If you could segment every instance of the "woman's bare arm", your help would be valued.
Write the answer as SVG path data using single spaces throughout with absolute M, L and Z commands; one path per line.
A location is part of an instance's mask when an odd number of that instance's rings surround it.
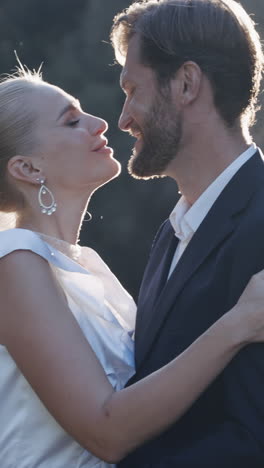
M 100 458 L 112 463 L 120 459 L 136 447 L 167 428 L 181 416 L 228 363 L 232 358 L 260 329 L 264 320 L 256 320 L 256 330 L 248 326 L 242 303 L 233 312 L 225 315 L 174 361 L 141 381 L 119 392 L 115 392 L 109 382 L 99 362 L 73 316 L 47 262 L 32 252 L 18 251 L 12 253 L 0 260 L 0 293 L 2 306 L 0 313 L 0 342 L 6 347 L 28 381 L 49 411 L 65 430 L 71 434 L 79 443 Z M 259 295 L 259 305 L 264 310 L 264 297 Z

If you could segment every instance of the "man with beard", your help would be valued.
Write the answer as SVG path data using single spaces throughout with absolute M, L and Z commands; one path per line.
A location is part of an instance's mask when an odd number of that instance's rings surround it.
M 115 18 L 112 33 L 112 41 L 118 61 L 122 64 L 121 85 L 127 95 L 120 121 L 120 128 L 131 133 L 137 140 L 129 165 L 129 171 L 134 177 L 142 179 L 165 176 L 175 178 L 182 196 L 169 218 L 161 227 L 155 239 L 140 291 L 135 339 L 136 373 L 127 385 L 137 381 L 161 367 L 183 351 L 222 314 L 234 305 L 252 274 L 264 268 L 264 167 L 260 152 L 252 141 L 249 130 L 254 121 L 263 65 L 263 56 L 260 40 L 252 20 L 240 5 L 232 0 L 148 0 L 135 3 Z M 148 468 L 255 468 L 264 466 L 264 345 L 253 345 L 243 350 L 186 414 L 162 436 L 148 443 L 121 462 L 119 467 Z

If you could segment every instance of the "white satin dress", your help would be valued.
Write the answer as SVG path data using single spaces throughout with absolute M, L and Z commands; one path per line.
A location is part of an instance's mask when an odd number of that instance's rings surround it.
M 0 232 L 0 258 L 15 250 L 30 250 L 47 260 L 64 291 L 70 308 L 79 325 L 101 363 L 113 387 L 119 391 L 134 372 L 134 358 L 132 334 L 135 322 L 135 303 L 95 251 L 91 248 L 76 246 L 24 229 L 10 229 Z M 19 370 L 5 347 L 0 344 L 0 468 L 107 468 L 114 466 L 101 461 L 86 450 L 70 437 L 49 413 Z M 10 295 L 15 285 L 10 284 Z

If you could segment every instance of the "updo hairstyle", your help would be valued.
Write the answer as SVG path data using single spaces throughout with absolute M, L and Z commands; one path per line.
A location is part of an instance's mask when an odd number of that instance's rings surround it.
M 16 214 L 23 209 L 24 203 L 24 198 L 20 191 L 16 188 L 8 173 L 7 168 L 8 161 L 13 157 L 17 155 L 31 155 L 36 144 L 34 137 L 34 131 L 36 127 L 37 116 L 31 105 L 32 101 L 30 98 L 35 90 L 36 85 L 43 82 L 40 70 L 32 72 L 23 66 L 19 61 L 19 66 L 14 74 L 5 76 L 0 83 L 0 213 L 12 213 Z

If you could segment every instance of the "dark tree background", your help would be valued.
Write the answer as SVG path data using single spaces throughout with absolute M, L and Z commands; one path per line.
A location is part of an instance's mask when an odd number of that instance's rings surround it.
M 16 50 L 21 61 L 30 68 L 38 68 L 43 61 L 43 78 L 62 87 L 67 91 L 80 99 L 83 107 L 87 112 L 101 116 L 109 122 L 108 136 L 110 145 L 116 149 L 116 158 L 121 161 L 123 169 L 121 176 L 101 189 L 94 195 L 90 207 L 93 219 L 84 223 L 80 243 L 94 247 L 102 256 L 130 292 L 136 297 L 141 278 L 153 237 L 159 225 L 170 213 L 178 197 L 176 184 L 168 179 L 149 181 L 135 181 L 127 175 L 126 167 L 133 143 L 132 139 L 118 130 L 117 123 L 124 97 L 119 88 L 119 78 L 120 68 L 112 65 L 114 61 L 113 52 L 109 43 L 109 34 L 113 16 L 132 2 L 129 0 L 0 0 L 0 73 L 6 73 L 14 70 L 16 63 L 14 52 Z M 261 29 L 264 22 L 264 3 L 260 0 L 244 0 L 240 2 L 255 16 L 259 32 L 263 38 Z M 260 111 L 254 131 L 255 140 L 261 146 L 264 141 L 263 117 Z

